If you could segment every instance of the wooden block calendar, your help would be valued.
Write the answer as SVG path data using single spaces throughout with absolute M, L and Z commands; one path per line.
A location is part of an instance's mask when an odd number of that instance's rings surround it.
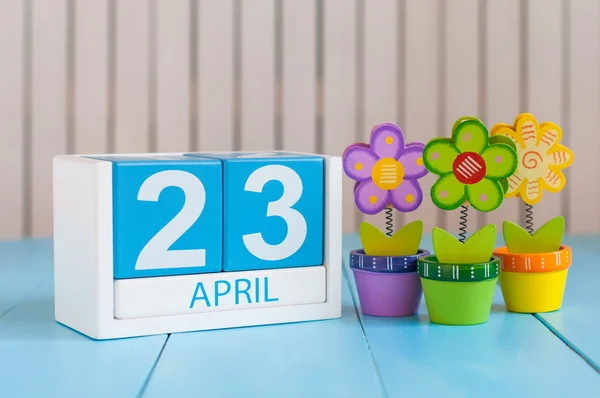
M 53 165 L 55 316 L 57 321 L 94 339 L 103 339 L 337 318 L 341 316 L 341 157 L 287 152 L 224 152 L 220 153 L 191 153 L 95 155 L 56 155 Z

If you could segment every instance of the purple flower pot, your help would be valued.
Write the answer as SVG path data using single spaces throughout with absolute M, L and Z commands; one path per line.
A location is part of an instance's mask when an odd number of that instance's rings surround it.
M 350 252 L 350 266 L 354 275 L 362 311 L 365 315 L 392 317 L 409 316 L 417 313 L 422 295 L 421 282 L 417 270 L 417 259 L 422 256 L 430 254 L 427 250 L 420 249 L 416 255 L 410 256 L 396 256 L 392 257 L 382 256 L 366 256 L 363 249 L 357 249 Z

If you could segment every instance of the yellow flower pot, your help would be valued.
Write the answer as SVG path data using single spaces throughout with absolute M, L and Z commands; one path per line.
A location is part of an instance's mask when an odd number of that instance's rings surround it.
M 549 253 L 514 254 L 508 252 L 506 247 L 498 248 L 493 255 L 501 258 L 501 271 L 499 277 L 500 284 L 504 300 L 508 311 L 522 313 L 552 312 L 561 308 L 569 268 L 572 262 L 571 249 L 566 246 L 561 246 L 560 251 Z

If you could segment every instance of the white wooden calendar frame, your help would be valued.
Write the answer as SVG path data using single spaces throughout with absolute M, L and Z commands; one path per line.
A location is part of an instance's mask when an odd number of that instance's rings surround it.
M 60 155 L 55 157 L 53 163 L 55 320 L 58 322 L 97 340 L 161 334 L 330 319 L 341 317 L 342 256 L 342 158 L 321 155 L 325 161 L 324 263 L 326 271 L 326 301 L 321 303 L 246 309 L 127 319 L 115 319 L 113 263 L 112 198 L 112 162 L 93 159 L 86 156 L 107 156 L 101 155 Z M 139 156 L 143 154 L 119 154 L 118 156 Z M 172 153 L 161 153 L 156 155 L 176 155 Z

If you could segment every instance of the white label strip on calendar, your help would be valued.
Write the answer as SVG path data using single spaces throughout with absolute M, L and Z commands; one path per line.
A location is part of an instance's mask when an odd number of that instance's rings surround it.
M 124 319 L 233 310 L 318 303 L 324 302 L 326 298 L 326 271 L 324 266 L 303 267 L 235 272 L 225 272 L 175 276 L 126 279 L 115 280 L 114 285 L 115 318 Z

